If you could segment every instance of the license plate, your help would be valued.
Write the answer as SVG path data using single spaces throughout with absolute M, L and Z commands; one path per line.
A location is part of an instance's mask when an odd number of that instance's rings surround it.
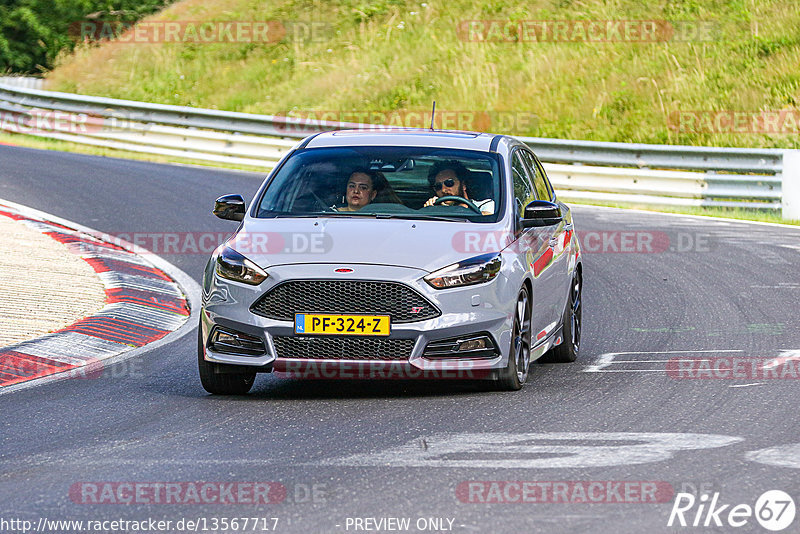
M 380 336 L 388 336 L 390 332 L 390 315 L 350 315 L 328 314 L 295 314 L 295 334 L 331 335 Z

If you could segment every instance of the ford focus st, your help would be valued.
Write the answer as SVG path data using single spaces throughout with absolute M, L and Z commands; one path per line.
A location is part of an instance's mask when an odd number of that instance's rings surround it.
M 214 252 L 205 269 L 197 361 L 202 385 L 211 394 L 243 394 L 250 390 L 257 372 L 274 372 L 293 377 L 346 378 L 479 378 L 500 389 L 517 390 L 525 384 L 531 361 L 571 362 L 580 348 L 582 271 L 581 255 L 569 207 L 558 200 L 542 166 L 529 147 L 512 137 L 479 133 L 415 130 L 325 132 L 304 139 L 276 165 L 248 206 L 239 194 L 218 198 L 213 212 L 220 218 L 241 222 L 235 233 Z

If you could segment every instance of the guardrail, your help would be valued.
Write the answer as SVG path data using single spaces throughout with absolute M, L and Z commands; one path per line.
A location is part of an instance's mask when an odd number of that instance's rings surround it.
M 34 89 L 42 89 L 44 81 L 43 78 L 24 76 L 0 76 L 0 84 L 4 84 L 10 86 Z
M 564 198 L 686 206 L 723 206 L 782 211 L 783 218 L 800 219 L 800 150 L 723 148 L 593 142 L 530 137 L 520 139 L 530 145 L 543 162 L 554 185 Z M 0 82 L 0 129 L 108 148 L 269 169 L 302 138 L 318 131 L 378 127 L 373 125 L 295 119 L 283 116 L 251 114 L 148 103 L 48 91 L 15 86 Z

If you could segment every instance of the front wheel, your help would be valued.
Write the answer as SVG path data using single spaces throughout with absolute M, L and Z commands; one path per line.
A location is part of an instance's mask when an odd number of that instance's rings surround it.
M 531 310 L 529 293 L 527 287 L 523 287 L 519 293 L 516 305 L 508 364 L 499 374 L 496 386 L 498 390 L 513 391 L 521 389 L 525 383 L 528 377 L 530 362 L 531 336 Z
M 579 273 L 576 273 L 572 281 L 569 299 L 563 315 L 562 343 L 552 349 L 540 359 L 541 363 L 567 363 L 574 362 L 577 358 L 580 346 L 581 337 L 582 295 L 582 279 Z
M 201 327 L 198 327 L 198 368 L 202 386 L 208 393 L 220 395 L 243 395 L 249 392 L 255 380 L 256 373 L 254 371 L 246 372 L 229 372 L 219 373 L 220 368 L 227 368 L 238 367 L 206 361 L 204 357 L 204 350 Z

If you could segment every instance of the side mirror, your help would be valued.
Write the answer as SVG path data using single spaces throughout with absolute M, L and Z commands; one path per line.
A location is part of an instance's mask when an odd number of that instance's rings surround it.
M 235 194 L 222 196 L 216 199 L 213 213 L 218 217 L 225 220 L 242 221 L 245 214 L 245 202 L 241 195 Z
M 538 227 L 555 225 L 562 221 L 563 217 L 560 206 L 553 202 L 542 200 L 534 200 L 525 207 L 522 222 L 522 226 L 526 228 L 531 227 Z

